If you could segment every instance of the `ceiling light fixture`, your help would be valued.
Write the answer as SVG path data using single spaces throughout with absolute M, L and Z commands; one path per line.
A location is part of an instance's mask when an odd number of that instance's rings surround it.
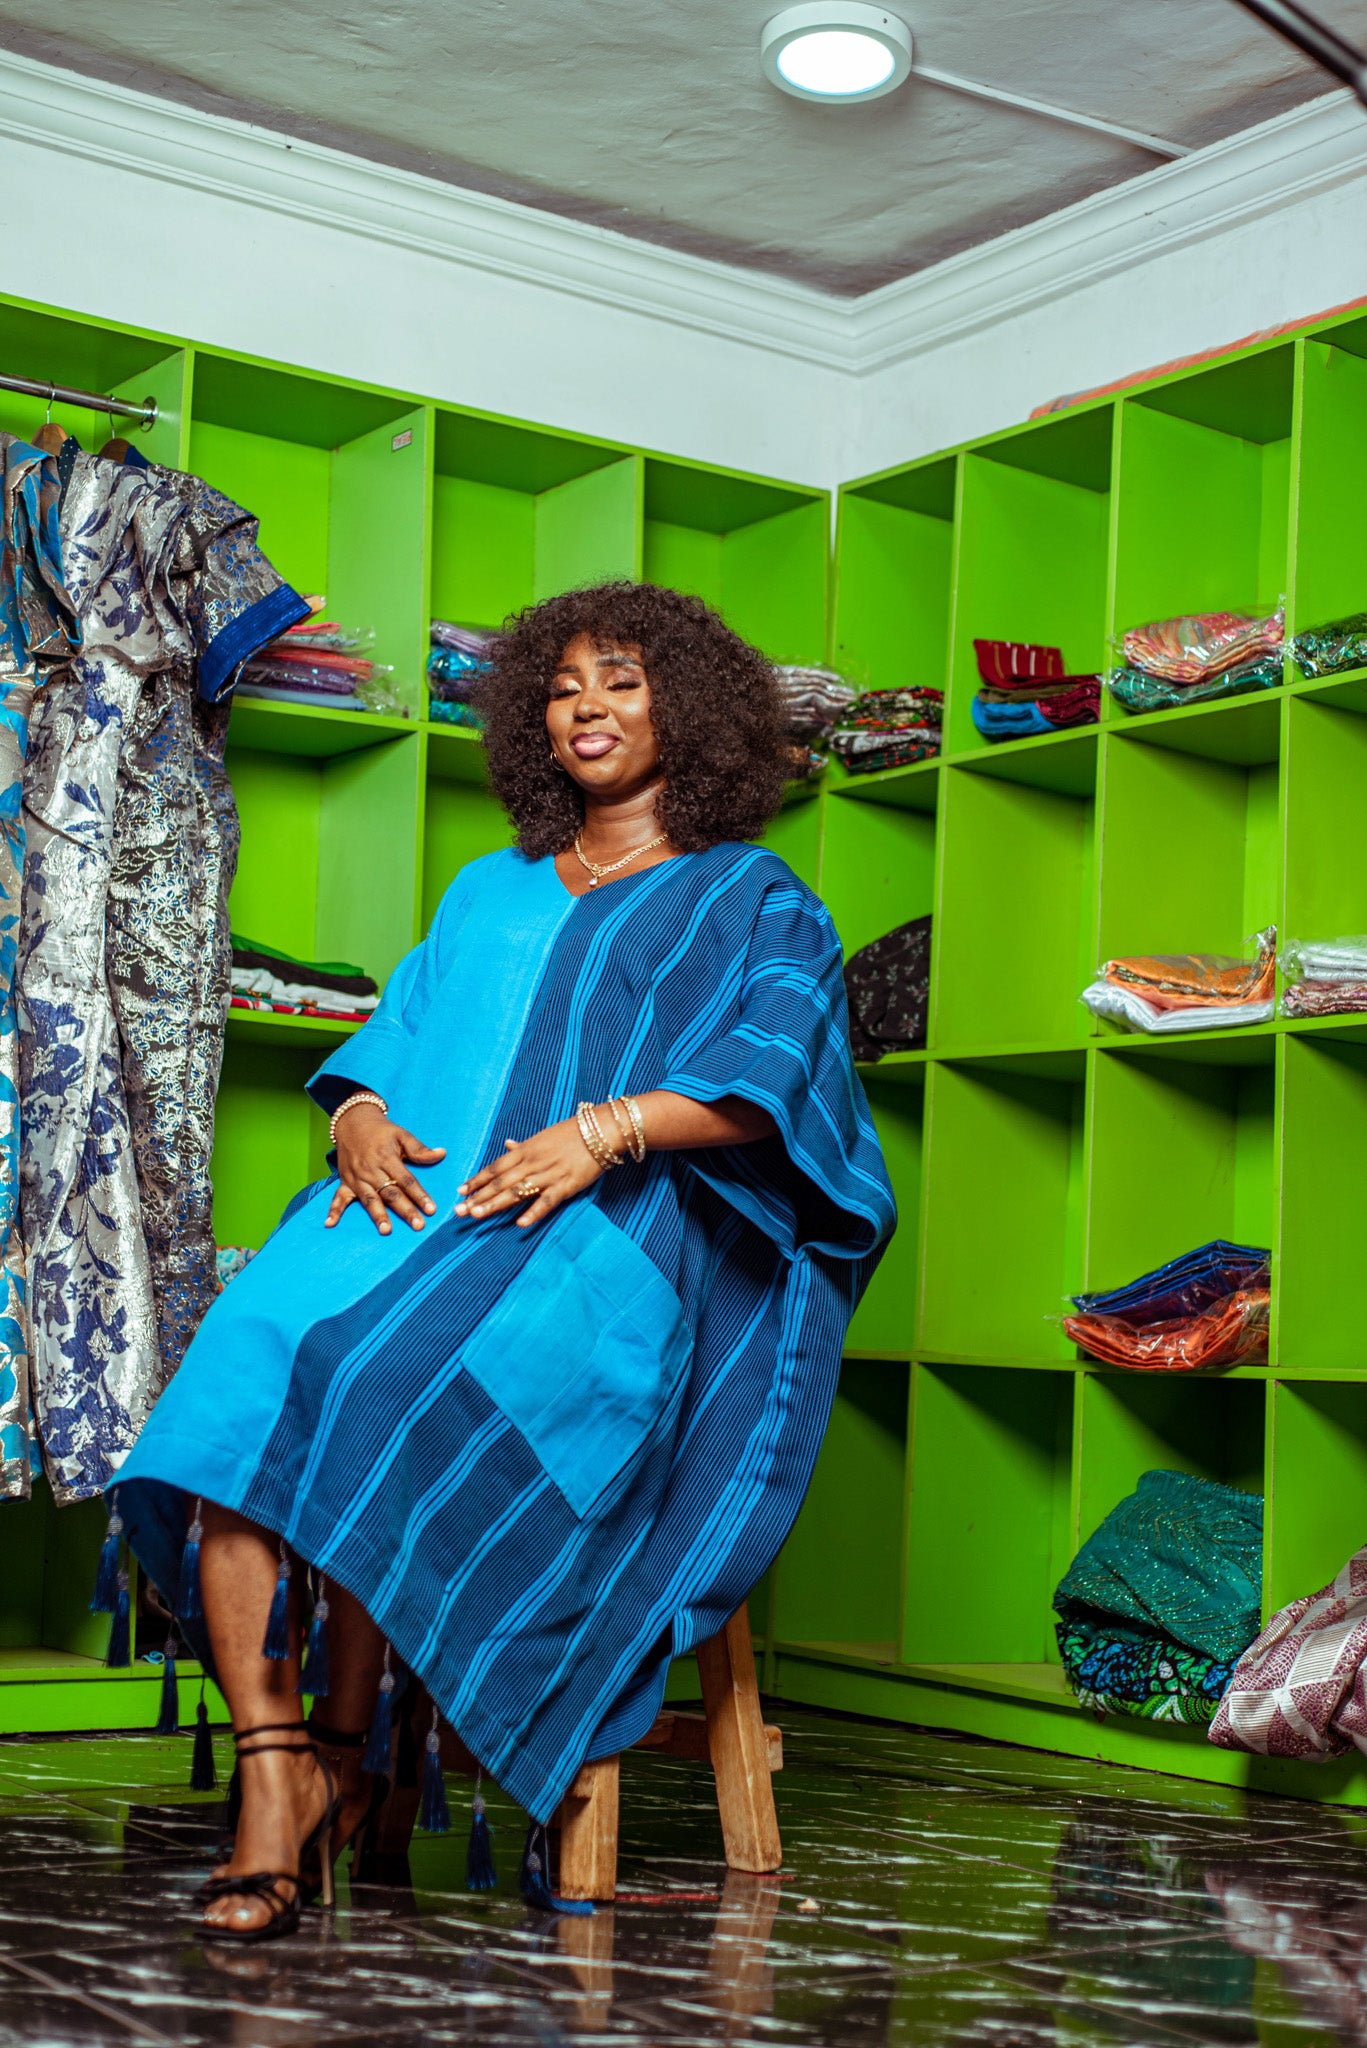
M 761 60 L 769 80 L 791 95 L 810 100 L 846 102 L 878 98 L 900 87 L 912 69 L 912 32 L 899 17 L 861 0 L 807 0 L 786 8 L 769 20 L 761 31 Z

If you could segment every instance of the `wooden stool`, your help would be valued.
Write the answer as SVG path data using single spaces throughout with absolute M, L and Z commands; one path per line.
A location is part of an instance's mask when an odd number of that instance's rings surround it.
M 705 1715 L 664 1711 L 635 1748 L 690 1759 L 710 1758 L 713 1767 L 727 1866 L 734 1871 L 765 1874 L 779 1869 L 782 1857 L 771 1775 L 782 1768 L 782 1732 L 762 1721 L 747 1609 L 741 1607 L 720 1634 L 697 1647 Z M 609 1902 L 615 1897 L 619 1806 L 620 1756 L 584 1764 L 563 1800 L 557 1818 L 560 1834 L 558 1889 L 564 1898 Z

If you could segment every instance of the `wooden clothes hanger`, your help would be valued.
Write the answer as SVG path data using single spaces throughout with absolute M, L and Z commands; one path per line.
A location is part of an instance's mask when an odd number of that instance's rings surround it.
M 59 423 L 52 420 L 51 413 L 55 392 L 50 392 L 45 423 L 34 437 L 33 444 L 46 454 L 56 455 L 69 437 L 66 430 Z

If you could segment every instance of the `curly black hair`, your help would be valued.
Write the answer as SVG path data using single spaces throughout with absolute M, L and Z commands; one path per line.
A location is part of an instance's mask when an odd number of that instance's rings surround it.
M 511 619 L 487 650 L 492 671 L 480 693 L 491 785 L 515 826 L 519 849 L 531 859 L 567 850 L 584 820 L 583 800 L 577 784 L 552 760 L 544 717 L 554 674 L 569 642 L 585 633 L 599 646 L 639 647 L 650 685 L 652 722 L 659 740 L 665 785 L 658 807 L 661 828 L 680 851 L 699 851 L 726 840 L 756 838 L 780 808 L 788 762 L 780 697 L 772 664 L 732 631 L 701 599 L 652 584 L 621 581 L 570 591 L 526 609 Z

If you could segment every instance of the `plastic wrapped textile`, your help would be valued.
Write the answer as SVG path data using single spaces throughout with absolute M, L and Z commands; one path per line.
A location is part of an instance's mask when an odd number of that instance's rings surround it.
M 1139 1718 L 1209 1726 L 1236 1665 L 1232 1660 L 1208 1657 L 1160 1634 L 1128 1625 L 1111 1616 L 1084 1618 L 1080 1615 L 1055 1625 L 1064 1674 L 1081 1704 L 1100 1714 L 1118 1713 Z
M 1286 980 L 1290 983 L 1302 982 L 1359 984 L 1367 982 L 1367 935 L 1351 935 L 1315 941 L 1289 939 L 1282 950 L 1282 964 Z
M 432 646 L 457 650 L 479 657 L 484 656 L 494 636 L 490 631 L 465 627 L 447 621 L 432 619 L 430 626 L 430 638 Z
M 1270 1270 L 1270 1249 L 1214 1239 L 1118 1287 L 1108 1290 L 1080 1293 L 1071 1297 L 1076 1310 L 1094 1314 L 1126 1317 L 1130 1322 L 1199 1315 L 1237 1289 L 1266 1286 Z
M 1272 613 L 1260 616 L 1248 613 L 1218 612 L 1175 616 L 1132 628 L 1123 637 L 1124 664 L 1150 677 L 1181 684 L 1198 684 L 1282 647 L 1285 631 L 1285 608 L 1281 604 Z
M 858 693 L 854 686 L 828 668 L 777 664 L 775 671 L 789 731 L 795 733 L 822 732 L 844 716 L 856 700 Z
M 1063 1329 L 1080 1348 L 1101 1362 L 1131 1370 L 1185 1372 L 1243 1364 L 1267 1362 L 1270 1295 L 1266 1288 L 1235 1291 L 1199 1316 L 1141 1323 L 1116 1315 L 1079 1314 L 1063 1318 Z
M 1362 611 L 1298 633 L 1289 644 L 1289 651 L 1305 678 L 1314 679 L 1367 665 L 1367 611 Z
M 1152 1469 L 1141 1477 L 1134 1492 L 1122 1499 L 1081 1547 L 1054 1595 L 1054 1608 L 1064 1621 L 1114 1616 L 1173 1639 L 1217 1661 L 1237 1659 L 1258 1634 L 1261 1604 L 1263 1502 L 1258 1496 L 1182 1472 Z
M 241 1246 L 221 1246 L 216 1246 L 216 1267 L 220 1288 L 240 1273 L 255 1255 L 255 1249 Z
M 1261 659 L 1212 677 L 1205 682 L 1186 686 L 1168 683 L 1134 668 L 1122 667 L 1111 669 L 1106 676 L 1107 685 L 1116 701 L 1133 714 L 1181 708 L 1193 703 L 1244 694 L 1263 689 L 1279 687 L 1284 679 L 1283 663 L 1279 657 Z
M 1103 979 L 1095 982 L 1082 992 L 1081 1000 L 1094 1015 L 1133 1029 L 1155 1034 L 1178 1034 L 1195 1030 L 1228 1029 L 1270 1022 L 1276 1011 L 1272 997 L 1252 1003 L 1229 1005 L 1170 1005 L 1163 1008 L 1148 1000 L 1136 989 L 1123 987 Z
M 346 628 L 336 621 L 322 620 L 315 614 L 289 628 L 268 645 L 275 649 L 293 649 L 304 648 L 363 655 L 375 645 L 374 628 L 362 631 Z
M 315 709 L 361 712 L 368 708 L 362 699 L 355 693 L 340 694 L 332 692 L 284 688 L 269 684 L 249 682 L 238 684 L 234 693 L 238 697 L 248 698 L 302 705 Z
M 856 1060 L 875 1061 L 891 1052 L 915 1050 L 925 1046 L 930 973 L 932 918 L 928 915 L 905 923 L 860 949 L 845 963 L 844 976 L 849 1009 L 851 1046 Z
M 1049 734 L 1056 729 L 1035 702 L 1011 703 L 992 703 L 975 696 L 969 706 L 974 727 L 984 739 L 997 742 Z
M 1020 680 L 1058 680 L 1065 675 L 1064 657 L 1060 649 L 1036 644 L 974 639 L 973 644 L 980 678 L 983 682 L 1001 687 Z
M 888 768 L 908 765 L 937 756 L 941 745 L 941 733 L 938 727 L 914 727 L 888 733 L 860 733 L 839 731 L 831 736 L 830 747 L 850 774 L 875 772 Z
M 466 703 L 433 697 L 429 702 L 428 716 L 431 721 L 459 726 L 482 732 L 484 722 L 482 714 L 474 707 Z
M 1367 1655 L 1367 1546 L 1353 1554 L 1330 1583 L 1312 1595 L 1299 1597 L 1277 1612 L 1240 1658 L 1209 1735 L 1215 1745 L 1272 1756 L 1317 1760 L 1344 1754 L 1353 1745 L 1367 1754 L 1367 1690 L 1362 1663 Z
M 463 699 L 480 680 L 491 673 L 490 664 L 482 658 L 458 649 L 434 647 L 428 655 L 426 670 L 429 687 L 453 698 Z
M 336 689 L 359 686 L 372 680 L 377 666 L 367 658 L 321 650 L 281 651 L 277 645 L 263 650 L 246 665 L 244 674 L 255 682 L 277 680 L 291 687 L 314 687 Z
M 1367 982 L 1349 983 L 1338 981 L 1310 981 L 1306 980 L 1288 989 L 1282 995 L 1280 1010 L 1283 1017 L 1300 1018 L 1367 1012 Z

